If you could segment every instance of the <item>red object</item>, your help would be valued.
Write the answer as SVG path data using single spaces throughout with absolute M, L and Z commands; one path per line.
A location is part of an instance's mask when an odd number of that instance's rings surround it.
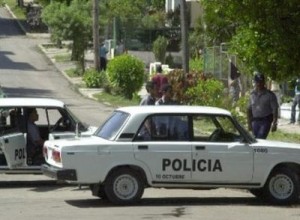
M 156 84 L 157 92 L 158 97 L 160 98 L 162 95 L 162 91 L 161 93 L 162 86 L 168 83 L 168 81 L 167 77 L 160 73 L 158 73 L 152 77 L 152 81 Z

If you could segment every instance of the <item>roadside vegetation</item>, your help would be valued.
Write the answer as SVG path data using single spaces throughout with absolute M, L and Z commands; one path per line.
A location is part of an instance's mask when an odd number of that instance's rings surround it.
M 260 70 L 270 78 L 279 82 L 292 80 L 299 72 L 300 49 L 299 20 L 300 13 L 297 9 L 298 1 L 290 0 L 283 2 L 268 0 L 258 0 L 255 5 L 250 1 L 239 2 L 232 0 L 222 1 L 200 0 L 206 14 L 199 16 L 196 26 L 189 34 L 189 43 L 190 59 L 189 66 L 190 72 L 186 73 L 176 67 L 169 49 L 171 42 L 180 39 L 179 34 L 171 39 L 161 34 L 157 37 L 149 47 L 157 61 L 168 64 L 173 70 L 167 75 L 175 93 L 174 97 L 180 104 L 217 106 L 228 109 L 245 125 L 246 120 L 245 115 L 248 91 L 244 91 L 243 97 L 236 103 L 232 104 L 226 91 L 226 84 L 212 74 L 204 74 L 204 57 L 202 53 L 205 45 L 209 47 L 221 44 L 225 41 L 229 46 L 228 53 L 237 56 L 238 64 L 242 63 L 243 74 L 250 77 L 254 70 Z M 99 101 L 115 106 L 137 105 L 140 100 L 137 93 L 142 87 L 148 77 L 142 60 L 125 53 L 116 55 L 114 59 L 109 62 L 106 71 L 99 72 L 94 68 L 86 69 L 84 52 L 92 41 L 92 1 L 86 0 L 51 0 L 40 0 L 44 7 L 41 20 L 51 29 L 51 38 L 54 44 L 61 47 L 61 42 L 68 40 L 72 42 L 70 55 L 60 55 L 54 58 L 59 62 L 73 61 L 77 63 L 76 69 L 71 69 L 66 73 L 72 77 L 81 76 L 87 88 L 103 88 L 103 92 L 96 96 Z M 114 25 L 120 29 L 116 34 L 119 40 L 126 40 L 124 37 L 138 29 L 164 29 L 167 23 L 170 28 L 176 28 L 180 26 L 180 18 L 178 10 L 171 14 L 165 13 L 164 8 L 165 0 L 154 0 L 150 1 L 138 0 L 100 0 L 99 8 L 102 13 L 99 19 L 101 40 L 107 38 L 105 30 Z M 270 134 L 269 139 L 300 142 L 296 135 L 278 132 Z M 16 7 L 16 0 L 4 0 L 21 20 L 26 17 L 24 8 Z

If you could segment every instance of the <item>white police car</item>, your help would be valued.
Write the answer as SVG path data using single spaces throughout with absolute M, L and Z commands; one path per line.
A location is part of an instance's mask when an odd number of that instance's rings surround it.
M 231 115 L 227 110 L 211 107 L 183 106 L 138 106 L 134 107 L 125 107 L 117 109 L 97 131 L 90 137 L 47 141 L 44 146 L 44 154 L 47 164 L 43 165 L 42 169 L 45 175 L 73 183 L 90 184 L 93 195 L 105 198 L 116 204 L 130 204 L 136 202 L 141 198 L 146 187 L 181 188 L 202 189 L 223 187 L 247 189 L 257 197 L 280 204 L 286 204 L 298 201 L 300 184 L 300 145 L 296 144 L 254 139 Z
M 38 127 L 41 136 L 44 140 L 48 140 L 74 137 L 76 125 L 84 136 L 93 134 L 96 128 L 88 127 L 80 122 L 68 109 L 64 103 L 58 100 L 45 98 L 1 98 L 0 101 L 0 173 L 9 172 L 19 172 L 28 173 L 41 172 L 40 167 L 42 161 L 38 161 L 34 158 L 29 158 L 27 153 L 29 146 L 27 139 L 27 130 L 28 110 L 32 108 L 36 109 L 39 117 L 38 121 L 35 122 Z M 42 158 L 42 147 L 41 145 L 40 154 L 35 156 Z

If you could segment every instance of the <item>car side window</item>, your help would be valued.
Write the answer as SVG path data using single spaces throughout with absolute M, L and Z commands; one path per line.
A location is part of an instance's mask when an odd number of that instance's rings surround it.
M 219 142 L 229 142 L 240 141 L 241 137 L 240 133 L 236 128 L 230 117 L 226 116 L 215 116 L 205 115 L 202 115 L 198 116 L 193 116 L 193 140 L 196 141 Z
M 58 109 L 53 109 L 37 108 L 37 112 L 39 116 L 39 118 L 37 122 L 36 120 L 36 124 L 42 126 L 48 126 L 48 123 L 51 126 L 55 125 L 55 124 L 62 116 Z
M 140 141 L 185 141 L 189 139 L 188 124 L 188 116 L 172 115 L 154 115 L 156 116 L 151 116 L 146 119 L 141 125 L 137 135 L 137 140 Z
M 193 125 L 193 140 L 196 141 L 210 141 L 210 137 L 212 134 L 216 129 L 216 127 L 212 120 L 209 116 L 203 115 L 204 116 L 200 115 L 201 116 L 194 116 L 192 117 Z
M 25 126 L 23 118 L 24 118 L 24 115 L 21 108 L 15 108 L 11 107 L 9 108 L 1 108 L 0 111 L 0 133 L 1 135 L 18 132 L 24 132 Z

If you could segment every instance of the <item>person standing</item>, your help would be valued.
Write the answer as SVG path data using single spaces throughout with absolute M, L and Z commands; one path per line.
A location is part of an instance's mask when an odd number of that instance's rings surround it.
M 157 97 L 160 98 L 162 97 L 162 87 L 169 82 L 168 81 L 168 80 L 166 76 L 164 74 L 163 76 L 162 67 L 160 64 L 158 67 L 157 65 L 156 74 L 152 77 L 152 81 L 157 85 Z
M 141 100 L 140 105 L 155 105 L 157 93 L 157 88 L 156 83 L 152 81 L 148 81 L 146 84 L 146 89 L 148 94 Z
M 242 88 L 240 78 L 240 73 L 237 67 L 231 62 L 230 63 L 230 73 L 228 81 L 229 88 L 229 92 L 232 103 L 235 104 L 238 100 L 240 96 L 241 88 Z
M 156 101 L 155 105 L 174 105 L 178 104 L 172 99 L 172 86 L 169 84 L 164 84 L 162 88 L 162 97 Z
M 297 120 L 299 125 L 300 123 L 300 79 L 299 77 L 296 81 L 295 89 L 294 90 L 295 94 L 292 105 L 291 110 L 291 115 L 290 124 L 294 124 L 296 120 L 296 106 L 298 105 L 299 112 L 298 114 L 298 118 Z
M 100 64 L 100 71 L 104 70 L 105 72 L 106 68 L 107 62 L 107 56 L 106 58 L 108 51 L 106 48 L 104 43 L 101 43 L 99 50 Z
M 276 95 L 265 87 L 265 79 L 264 75 L 260 73 L 256 73 L 254 77 L 254 84 L 255 88 L 251 93 L 247 112 L 248 126 L 249 130 L 251 130 L 256 138 L 262 139 L 266 139 L 271 129 L 272 133 L 277 130 L 278 110 L 279 106 L 277 100 Z

